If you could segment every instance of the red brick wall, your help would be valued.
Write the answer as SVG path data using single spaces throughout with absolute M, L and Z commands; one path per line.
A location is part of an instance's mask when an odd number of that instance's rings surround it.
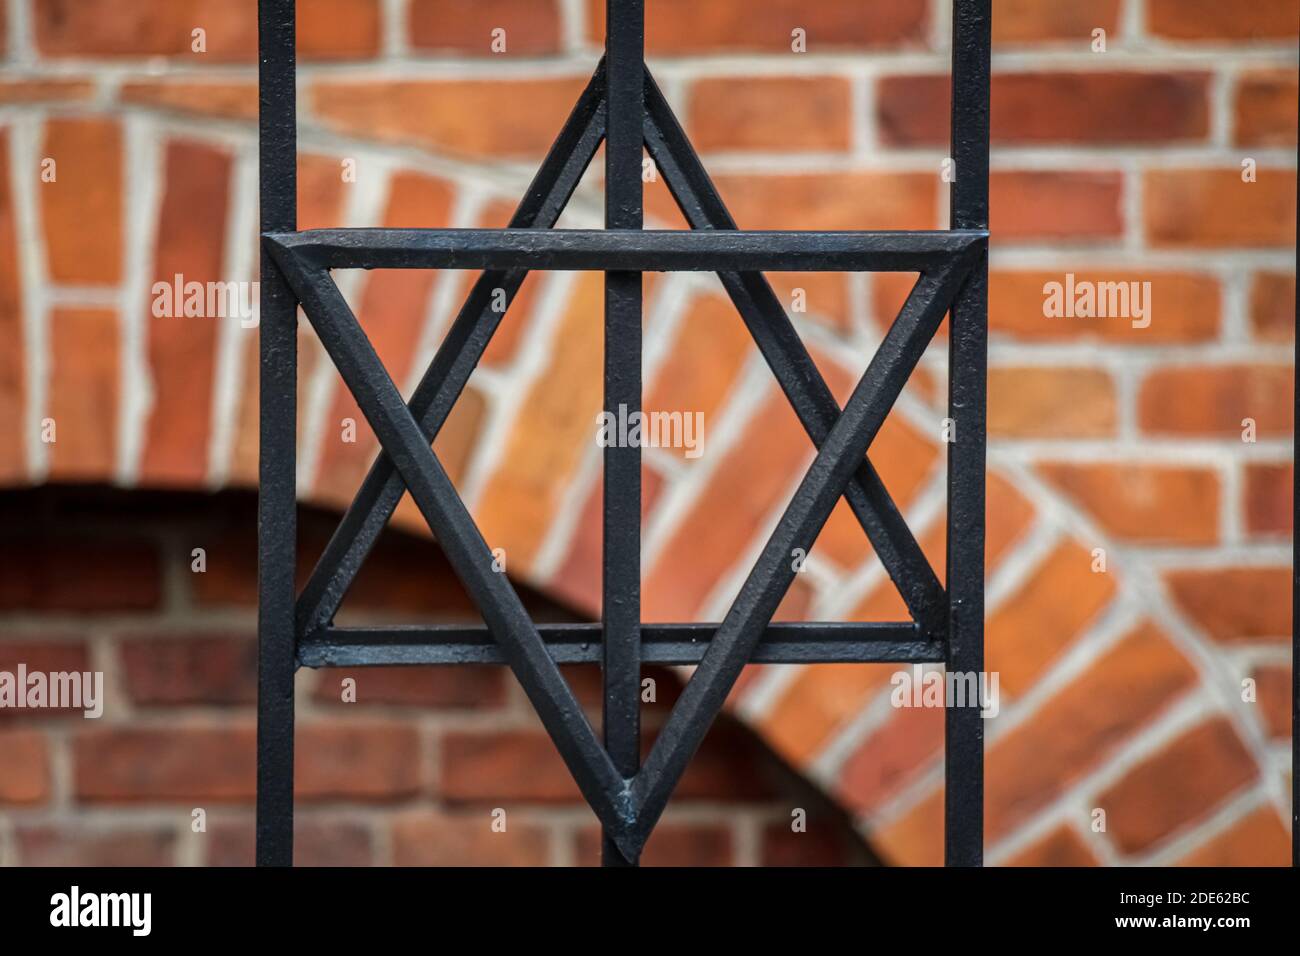
M 1298 0 L 995 0 L 991 290 L 988 666 L 1001 674 L 1003 713 L 987 727 L 989 862 L 1282 862 L 1289 791 L 1289 583 Z M 256 173 L 254 2 L 27 0 L 6 6 L 0 115 L 0 332 L 23 347 L 0 353 L 0 479 L 15 486 L 74 480 L 151 487 L 251 486 L 256 466 L 255 334 L 227 321 L 152 319 L 148 291 L 157 278 L 252 279 Z M 649 1 L 648 44 L 655 71 L 743 228 L 929 228 L 945 226 L 947 7 L 943 0 Z M 598 55 L 602 12 L 599 0 L 301 0 L 301 225 L 501 225 Z M 707 454 L 647 453 L 645 613 L 653 619 L 717 619 L 810 455 L 810 447 L 715 282 L 680 275 L 647 280 L 647 407 L 704 411 Z M 437 445 L 490 543 L 506 548 L 518 580 L 594 615 L 598 586 L 598 457 L 589 426 L 600 403 L 600 277 L 531 277 Z M 889 667 L 751 668 L 734 700 L 736 714 L 854 815 L 860 830 L 890 863 L 938 860 L 942 730 L 936 712 L 889 708 Z M 872 456 L 933 562 L 942 564 L 944 354 L 939 343 L 878 437 Z M 779 294 L 805 289 L 809 310 L 794 317 L 834 390 L 844 394 L 906 292 L 905 277 L 773 276 Z M 343 287 L 400 385 L 418 378 L 466 285 L 463 275 L 347 276 Z M 374 447 L 362 422 L 357 444 L 340 442 L 340 421 L 360 417 L 309 332 L 302 336 L 302 497 L 325 507 L 347 502 Z M 843 505 L 830 521 L 782 611 L 789 617 L 896 619 L 903 610 Z M 1070 274 L 1089 281 L 1151 281 L 1153 321 L 1044 318 L 1042 286 Z M 598 168 L 565 223 L 599 225 Z M 662 183 L 649 185 L 646 204 L 658 224 L 681 225 Z M 58 182 L 39 182 L 44 157 L 58 159 Z M 808 53 L 790 52 L 792 29 L 806 30 Z M 495 27 L 506 29 L 507 52 L 490 52 Z M 206 52 L 192 53 L 192 29 L 206 29 Z M 40 440 L 44 418 L 58 424 L 57 443 Z M 342 161 L 355 160 L 356 182 L 342 182 Z M 1256 680 L 1256 700 L 1242 700 L 1242 680 Z
M 0 862 L 11 864 L 248 864 L 252 863 L 256 692 L 254 495 L 230 492 L 217 496 L 49 488 L 0 498 L 0 670 L 103 671 L 106 687 L 102 718 L 86 720 L 79 711 L 0 711 Z M 539 865 L 596 863 L 599 829 L 519 687 L 504 667 L 305 669 L 300 676 L 296 743 L 297 861 L 303 864 Z M 873 860 L 847 816 L 772 754 L 753 732 L 729 717 L 713 730 L 646 851 L 651 865 L 849 865 Z M 479 622 L 471 603 L 433 543 L 394 533 L 381 541 L 341 613 L 340 622 Z M 672 671 L 652 669 L 657 701 L 645 707 L 648 736 L 661 724 L 681 684 Z M 332 516 L 310 510 L 303 515 L 303 573 L 334 529 Z M 600 713 L 599 676 L 593 667 L 567 667 L 565 673 L 595 723 Z M 574 620 L 573 614 L 527 589 L 524 600 L 537 620 Z M 195 547 L 205 549 L 205 571 L 192 570 Z M 206 812 L 206 830 L 195 833 L 192 813 Z M 493 812 L 505 811 L 505 832 L 493 831 Z M 799 833 L 791 826 L 800 808 L 809 822 Z M 356 682 L 350 701 L 344 701 L 344 680 Z

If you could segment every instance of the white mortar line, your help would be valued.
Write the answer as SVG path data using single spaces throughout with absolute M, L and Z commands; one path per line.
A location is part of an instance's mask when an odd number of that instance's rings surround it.
M 148 356 L 151 278 L 165 179 L 162 133 L 148 117 L 128 116 L 124 119 L 125 169 L 130 171 L 130 185 L 127 190 L 124 276 L 120 310 L 122 334 L 121 363 L 121 402 L 118 414 L 118 432 L 116 478 L 119 485 L 130 486 L 137 482 L 143 454 L 147 423 L 154 400 L 153 375 Z
M 238 423 L 244 357 L 251 329 L 245 328 L 238 314 L 208 318 L 218 323 L 209 440 L 207 485 L 211 488 L 220 488 L 228 479 Z M 231 281 L 242 284 L 250 281 L 256 246 L 249 244 L 258 231 L 259 170 L 256 153 L 240 152 L 234 156 L 228 202 L 227 225 L 222 259 L 224 275 Z
M 49 416 L 49 376 L 51 367 L 49 313 L 47 298 L 48 276 L 47 252 L 38 197 L 39 190 L 51 187 L 42 181 L 41 133 L 45 127 L 44 114 L 36 111 L 10 124 L 10 175 L 13 203 L 17 266 L 22 288 L 21 305 L 24 352 L 26 360 L 25 388 L 26 418 L 22 428 L 30 479 L 33 484 L 42 483 L 49 472 L 49 447 L 42 439 L 42 421 Z

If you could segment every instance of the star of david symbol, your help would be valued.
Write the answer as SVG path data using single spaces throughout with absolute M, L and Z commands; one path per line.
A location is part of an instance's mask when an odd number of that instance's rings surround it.
M 610 841 L 628 862 L 634 862 L 745 664 L 757 661 L 948 661 L 950 599 L 866 454 L 939 324 L 986 251 L 987 232 L 976 228 L 929 232 L 740 232 L 663 95 L 643 65 L 643 141 L 692 230 L 558 230 L 553 228 L 610 127 L 610 76 L 602 59 L 505 230 L 322 230 L 264 234 L 263 242 L 379 440 L 381 451 L 301 594 L 295 608 L 298 660 L 312 664 L 340 663 L 343 644 L 353 647 L 352 663 L 502 660 L 510 666 Z M 577 658 L 572 645 L 550 639 L 529 617 L 431 446 L 502 319 L 500 289 L 509 303 L 534 268 L 607 272 L 715 271 L 818 452 L 723 620 L 719 625 L 638 625 L 638 640 L 663 649 L 659 660 L 698 664 L 639 770 L 622 769 L 595 733 L 557 665 Z M 408 490 L 482 615 L 488 632 L 478 639 L 374 643 L 333 626 L 334 614 L 376 539 Z M 763 272 L 780 271 L 903 271 L 920 273 L 911 293 L 843 408 L 839 406 Z M 402 398 L 330 273 L 347 268 L 483 269 L 409 403 Z M 844 497 L 908 608 L 912 620 L 898 624 L 775 625 L 772 618 L 798 570 L 790 555 L 809 550 L 840 497 Z M 637 708 L 637 678 L 630 698 L 613 706 Z

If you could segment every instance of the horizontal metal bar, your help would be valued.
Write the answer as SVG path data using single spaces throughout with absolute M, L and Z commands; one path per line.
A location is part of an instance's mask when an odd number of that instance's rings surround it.
M 395 627 L 328 628 L 298 643 L 299 664 L 310 667 L 454 664 L 461 663 L 504 664 L 506 659 L 486 628 L 469 626 L 405 626 Z M 918 626 L 912 623 L 775 623 L 767 627 L 750 661 L 754 663 L 924 663 L 944 660 L 943 644 L 920 639 Z M 718 628 L 717 624 L 647 624 L 642 626 L 642 659 L 647 664 L 686 665 L 699 663 Z M 552 658 L 558 663 L 601 663 L 603 653 L 600 623 L 541 624 L 537 627 Z
M 274 248 L 295 254 L 307 268 L 342 269 L 515 269 L 581 271 L 700 271 L 704 272 L 925 271 L 946 265 L 969 248 L 988 239 L 986 230 L 862 232 L 736 231 L 728 230 L 330 229 L 266 234 L 263 240 Z

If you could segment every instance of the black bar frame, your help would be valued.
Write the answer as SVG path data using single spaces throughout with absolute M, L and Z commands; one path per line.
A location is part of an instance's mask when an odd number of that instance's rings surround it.
M 967 674 L 982 671 L 990 18 L 990 0 L 953 0 L 951 229 L 926 232 L 740 232 L 644 62 L 644 0 L 607 0 L 607 50 L 506 230 L 296 230 L 295 0 L 259 0 L 262 262 L 259 543 L 258 865 L 292 865 L 294 676 L 297 667 L 488 663 L 510 665 L 603 829 L 603 865 L 634 865 L 682 774 L 746 663 L 934 662 Z M 529 270 L 589 270 L 605 272 L 605 408 L 641 408 L 642 271 L 715 271 L 818 452 L 727 614 L 720 624 L 642 624 L 640 602 L 641 457 L 636 446 L 604 448 L 602 622 L 536 626 L 529 617 L 430 446 L 505 313 L 493 307 L 503 289 L 508 306 Z M 295 593 L 296 354 L 299 304 L 373 429 L 382 449 L 300 595 Z M 945 315 L 949 313 L 949 412 L 955 436 L 949 447 L 946 590 L 935 574 L 867 456 L 869 446 Z M 338 628 L 332 620 L 349 586 L 402 496 L 408 490 L 483 616 L 486 627 Z M 766 271 L 909 271 L 921 276 L 848 401 L 841 409 L 762 272 Z M 402 398 L 329 273 L 347 267 L 483 270 L 409 403 Z M 912 616 L 901 623 L 772 623 L 797 570 L 791 555 L 807 552 L 840 497 L 845 497 Z M 982 864 L 983 740 L 979 706 L 949 707 L 946 712 L 945 846 L 948 865 Z M 646 663 L 697 665 L 642 766 L 639 722 L 641 667 Z M 553 226 L 603 141 L 606 145 L 606 230 L 555 230 Z M 642 151 L 648 151 L 692 229 L 688 231 L 643 230 Z M 597 661 L 604 671 L 603 740 L 599 740 L 556 665 Z

